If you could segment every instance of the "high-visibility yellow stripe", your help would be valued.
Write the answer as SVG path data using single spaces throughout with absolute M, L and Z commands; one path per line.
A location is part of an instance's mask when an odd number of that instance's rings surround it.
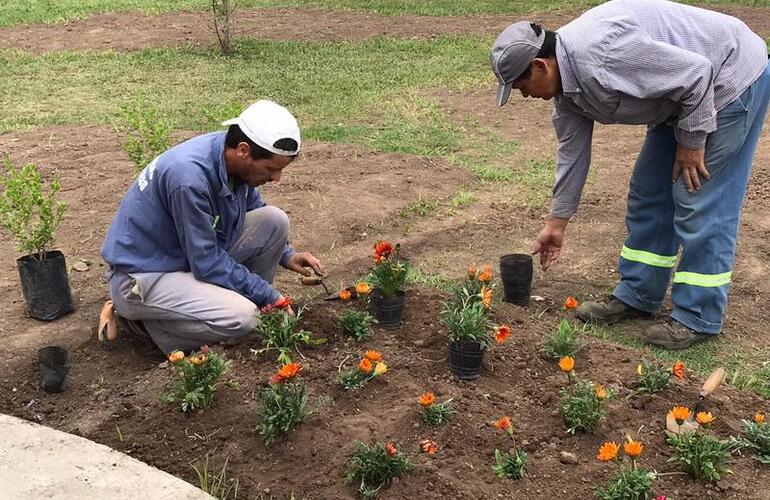
M 641 263 L 652 266 L 666 268 L 670 268 L 674 267 L 676 260 L 676 255 L 672 256 L 664 256 L 645 251 L 632 249 L 627 247 L 624 245 L 621 252 L 621 257 L 627 260 Z
M 730 283 L 731 277 L 731 272 L 711 275 L 692 272 L 677 272 L 674 277 L 673 282 L 703 287 L 718 287 Z

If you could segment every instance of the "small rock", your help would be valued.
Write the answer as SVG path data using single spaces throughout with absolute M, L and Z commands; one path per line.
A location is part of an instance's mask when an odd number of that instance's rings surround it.
M 548 449 L 553 451 L 557 449 L 558 447 L 559 446 L 555 443 L 548 443 L 547 446 Z
M 414 346 L 420 347 L 424 346 L 425 342 L 424 340 L 420 339 L 416 340 L 415 340 L 412 342 Z
M 563 451 L 560 454 L 560 459 L 561 463 L 571 465 L 575 465 L 579 463 L 577 457 L 574 453 Z

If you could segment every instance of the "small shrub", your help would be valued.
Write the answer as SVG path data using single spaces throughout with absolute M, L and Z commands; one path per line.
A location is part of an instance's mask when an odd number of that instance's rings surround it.
M 270 446 L 277 437 L 291 432 L 304 418 L 308 396 L 305 383 L 295 380 L 302 368 L 298 363 L 291 363 L 282 366 L 277 373 L 271 377 L 269 386 L 260 393 L 261 406 L 256 413 L 259 421 L 259 433 L 264 438 L 266 445 Z
M 388 485 L 395 478 L 408 471 L 412 466 L 407 457 L 397 449 L 396 445 L 390 442 L 384 443 L 378 442 L 370 446 L 363 443 L 358 443 L 353 453 L 346 464 L 345 478 L 348 483 L 358 484 L 358 490 L 364 498 L 371 498 L 376 497 L 382 487 Z
M 62 219 L 67 207 L 64 203 L 57 201 L 56 196 L 61 187 L 58 177 L 54 176 L 46 190 L 39 171 L 34 164 L 28 164 L 20 168 L 16 167 L 9 156 L 5 156 L 4 161 L 6 172 L 0 178 L 0 187 L 3 191 L 0 195 L 0 222 L 18 241 L 18 250 L 24 254 L 30 254 L 42 260 L 43 255 L 53 244 L 55 231 Z
M 454 416 L 454 411 L 451 405 L 452 398 L 438 404 L 435 400 L 435 395 L 431 392 L 421 394 L 419 401 L 422 407 L 420 414 L 424 422 L 430 425 L 435 426 L 439 425 L 448 421 Z
M 513 431 L 513 426 L 510 417 L 504 416 L 495 422 L 495 427 L 505 432 L 512 439 L 512 448 L 506 453 L 495 448 L 495 463 L 492 467 L 496 475 L 515 480 L 522 479 L 525 475 L 526 470 L 527 455 L 524 449 L 517 447 Z
M 360 342 L 368 340 L 372 334 L 372 325 L 378 321 L 366 311 L 347 310 L 341 315 L 337 315 L 337 320 L 344 334 L 355 339 Z
M 752 421 L 746 420 L 742 420 L 744 431 L 744 435 L 738 438 L 734 437 L 731 438 L 731 447 L 736 450 L 749 449 L 753 451 L 755 459 L 764 464 L 770 465 L 770 424 L 765 422 L 765 415 L 761 413 L 757 413 Z
M 578 332 L 567 319 L 562 319 L 555 331 L 545 336 L 543 343 L 541 347 L 541 352 L 550 358 L 555 359 L 570 356 L 574 356 L 583 346 L 583 342 L 578 336 Z
M 340 384 L 344 390 L 357 389 L 363 387 L 372 380 L 385 374 L 388 370 L 387 364 L 382 361 L 382 355 L 376 351 L 367 351 L 359 363 L 357 367 L 346 372 L 340 376 Z
M 561 399 L 559 407 L 567 432 L 573 434 L 577 431 L 590 431 L 606 413 L 606 402 L 612 395 L 607 389 L 600 385 L 596 386 L 590 381 L 577 380 L 574 371 L 574 359 L 570 357 L 560 358 L 559 367 L 567 374 L 568 386 L 561 390 Z
M 211 0 L 211 4 L 212 8 L 214 29 L 220 46 L 220 53 L 224 56 L 230 55 L 231 51 L 231 43 L 233 28 L 233 15 L 236 8 L 236 0 Z
M 261 309 L 262 314 L 257 318 L 256 331 L 262 338 L 263 348 L 258 350 L 251 349 L 252 354 L 256 355 L 269 350 L 278 350 L 278 360 L 282 364 L 292 363 L 291 352 L 300 345 L 318 345 L 324 343 L 326 339 L 312 339 L 310 331 L 297 329 L 297 325 L 305 309 L 301 307 L 293 315 L 289 310 L 293 302 L 291 298 L 285 297 L 275 304 L 266 306 Z
M 160 154 L 167 150 L 171 145 L 171 135 L 172 127 L 161 115 L 156 108 L 138 99 L 130 103 L 121 106 L 120 111 L 123 122 L 123 127 L 126 137 L 123 143 L 124 149 L 135 166 L 137 171 L 141 170 Z
M 230 362 L 225 361 L 224 357 L 204 346 L 199 352 L 186 357 L 182 351 L 175 351 L 169 355 L 169 360 L 175 368 L 177 377 L 171 388 L 171 392 L 165 395 L 163 399 L 167 402 L 181 401 L 181 410 L 185 412 L 208 406 L 214 400 L 214 394 L 218 381 L 222 374 L 228 370 Z
M 663 367 L 660 364 L 643 359 L 641 364 L 637 365 L 637 370 L 638 378 L 635 393 L 645 392 L 650 393 L 657 393 L 668 387 L 671 375 L 673 375 L 680 379 L 684 379 L 685 366 L 683 362 L 678 361 L 670 368 Z
M 714 419 L 710 413 L 701 412 L 697 415 L 697 419 L 701 426 L 693 431 L 678 433 L 666 431 L 667 443 L 673 450 L 673 456 L 669 458 L 667 462 L 679 463 L 688 474 L 697 479 L 704 479 L 712 481 L 717 481 L 725 474 L 733 473 L 727 466 L 729 461 L 731 445 L 730 441 L 721 440 L 707 432 L 706 428 Z M 684 407 L 676 407 L 670 412 L 680 426 L 689 416 L 690 412 Z
M 393 247 L 391 243 L 386 241 L 378 241 L 374 246 L 374 256 L 375 266 L 371 272 L 368 280 L 375 289 L 379 290 L 383 297 L 388 298 L 394 297 L 397 292 L 403 291 L 403 287 L 409 271 L 409 264 L 400 258 L 400 244 Z

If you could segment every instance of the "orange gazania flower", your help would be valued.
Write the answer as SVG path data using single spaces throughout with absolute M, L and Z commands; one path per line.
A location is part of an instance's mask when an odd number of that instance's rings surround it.
M 357 293 L 360 295 L 365 295 L 371 292 L 372 288 L 372 286 L 368 283 L 364 282 L 360 282 L 358 283 L 357 283 L 355 288 Z
M 422 394 L 419 399 L 420 404 L 424 407 L 427 407 L 432 405 L 435 401 L 435 396 L 432 392 L 429 392 Z
M 377 351 L 371 350 L 369 350 L 365 352 L 365 356 L 364 357 L 370 361 L 375 362 L 380 361 L 382 358 L 382 354 Z
M 763 413 L 759 412 L 754 415 L 754 422 L 758 424 L 763 424 L 765 421 L 765 416 Z
M 384 447 L 386 452 L 388 456 L 392 457 L 396 455 L 398 450 L 397 449 L 395 445 L 391 442 L 387 442 Z
M 494 333 L 496 342 L 501 343 L 505 341 L 511 333 L 511 329 L 509 325 L 505 324 L 495 327 Z
M 473 266 L 469 266 L 467 271 L 468 273 L 468 278 L 472 280 L 473 279 L 475 279 L 477 275 L 477 271 L 476 267 Z
M 274 303 L 274 307 L 279 308 L 285 308 L 290 306 L 293 304 L 293 300 L 290 296 L 286 295 L 281 297 Z
M 377 362 L 374 368 L 374 375 L 376 376 L 380 376 L 388 372 L 388 367 L 386 363 L 382 362 Z
M 575 297 L 570 296 L 565 300 L 564 307 L 569 310 L 576 309 L 579 305 L 579 303 Z
M 345 289 L 340 291 L 338 295 L 341 300 L 345 301 L 350 299 L 352 294 L 349 290 Z
M 682 406 L 676 406 L 671 409 L 669 413 L 676 421 L 680 426 L 683 422 L 689 418 L 691 414 L 691 410 L 689 408 Z
M 507 431 L 512 428 L 511 418 L 507 416 L 503 416 L 494 423 L 494 424 L 497 429 Z
M 672 370 L 672 374 L 673 372 L 674 376 L 681 380 L 683 380 L 685 375 L 685 366 L 684 362 L 680 361 L 678 361 L 673 365 Z
M 207 356 L 204 354 L 197 354 L 199 355 L 192 356 L 188 358 L 190 363 L 193 365 L 198 366 L 204 364 L 207 360 Z
M 168 355 L 168 360 L 172 363 L 176 363 L 184 359 L 185 356 L 183 351 L 174 351 Z
M 363 358 L 360 362 L 358 366 L 358 369 L 363 372 L 368 374 L 372 372 L 373 367 L 372 363 L 369 359 L 365 358 Z
M 374 245 L 375 259 L 378 263 L 388 258 L 393 252 L 393 248 L 390 242 L 386 241 L 379 241 Z
M 603 462 L 613 460 L 617 457 L 620 447 L 619 445 L 614 442 L 606 442 L 601 445 L 597 459 Z
M 608 395 L 605 387 L 601 385 L 599 385 L 595 387 L 595 391 L 594 391 L 597 398 L 597 399 L 602 400 L 606 399 Z
M 560 358 L 558 363 L 561 370 L 567 373 L 571 372 L 573 370 L 575 363 L 574 358 L 569 356 Z
M 641 442 L 635 441 L 629 436 L 628 438 L 628 442 L 624 443 L 624 450 L 627 455 L 633 458 L 640 456 L 644 448 Z
M 438 445 L 434 441 L 427 439 L 423 439 L 419 444 L 422 452 L 426 453 L 430 455 L 434 455 L 438 450 Z
M 715 419 L 711 412 L 698 412 L 696 415 L 697 422 L 703 426 L 707 426 L 711 424 Z
M 485 308 L 489 309 L 491 307 L 492 299 L 492 290 L 488 288 L 484 285 L 481 290 L 482 302 Z
M 299 363 L 289 363 L 284 365 L 279 369 L 278 374 L 283 380 L 288 380 L 293 378 L 303 369 Z
M 493 276 L 492 269 L 490 264 L 485 264 L 482 271 L 478 276 L 479 281 L 485 282 L 490 281 Z

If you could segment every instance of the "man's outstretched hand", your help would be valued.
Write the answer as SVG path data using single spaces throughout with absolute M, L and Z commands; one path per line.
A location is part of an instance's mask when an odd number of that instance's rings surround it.
M 293 254 L 288 260 L 285 267 L 290 270 L 294 271 L 305 276 L 311 276 L 310 268 L 316 275 L 320 276 L 324 275 L 323 267 L 319 259 L 318 259 L 309 252 L 299 252 Z
M 533 245 L 532 254 L 540 254 L 540 265 L 543 270 L 547 270 L 559 257 L 563 242 L 564 232 L 569 220 L 561 218 L 549 217 L 545 226 L 538 235 Z

